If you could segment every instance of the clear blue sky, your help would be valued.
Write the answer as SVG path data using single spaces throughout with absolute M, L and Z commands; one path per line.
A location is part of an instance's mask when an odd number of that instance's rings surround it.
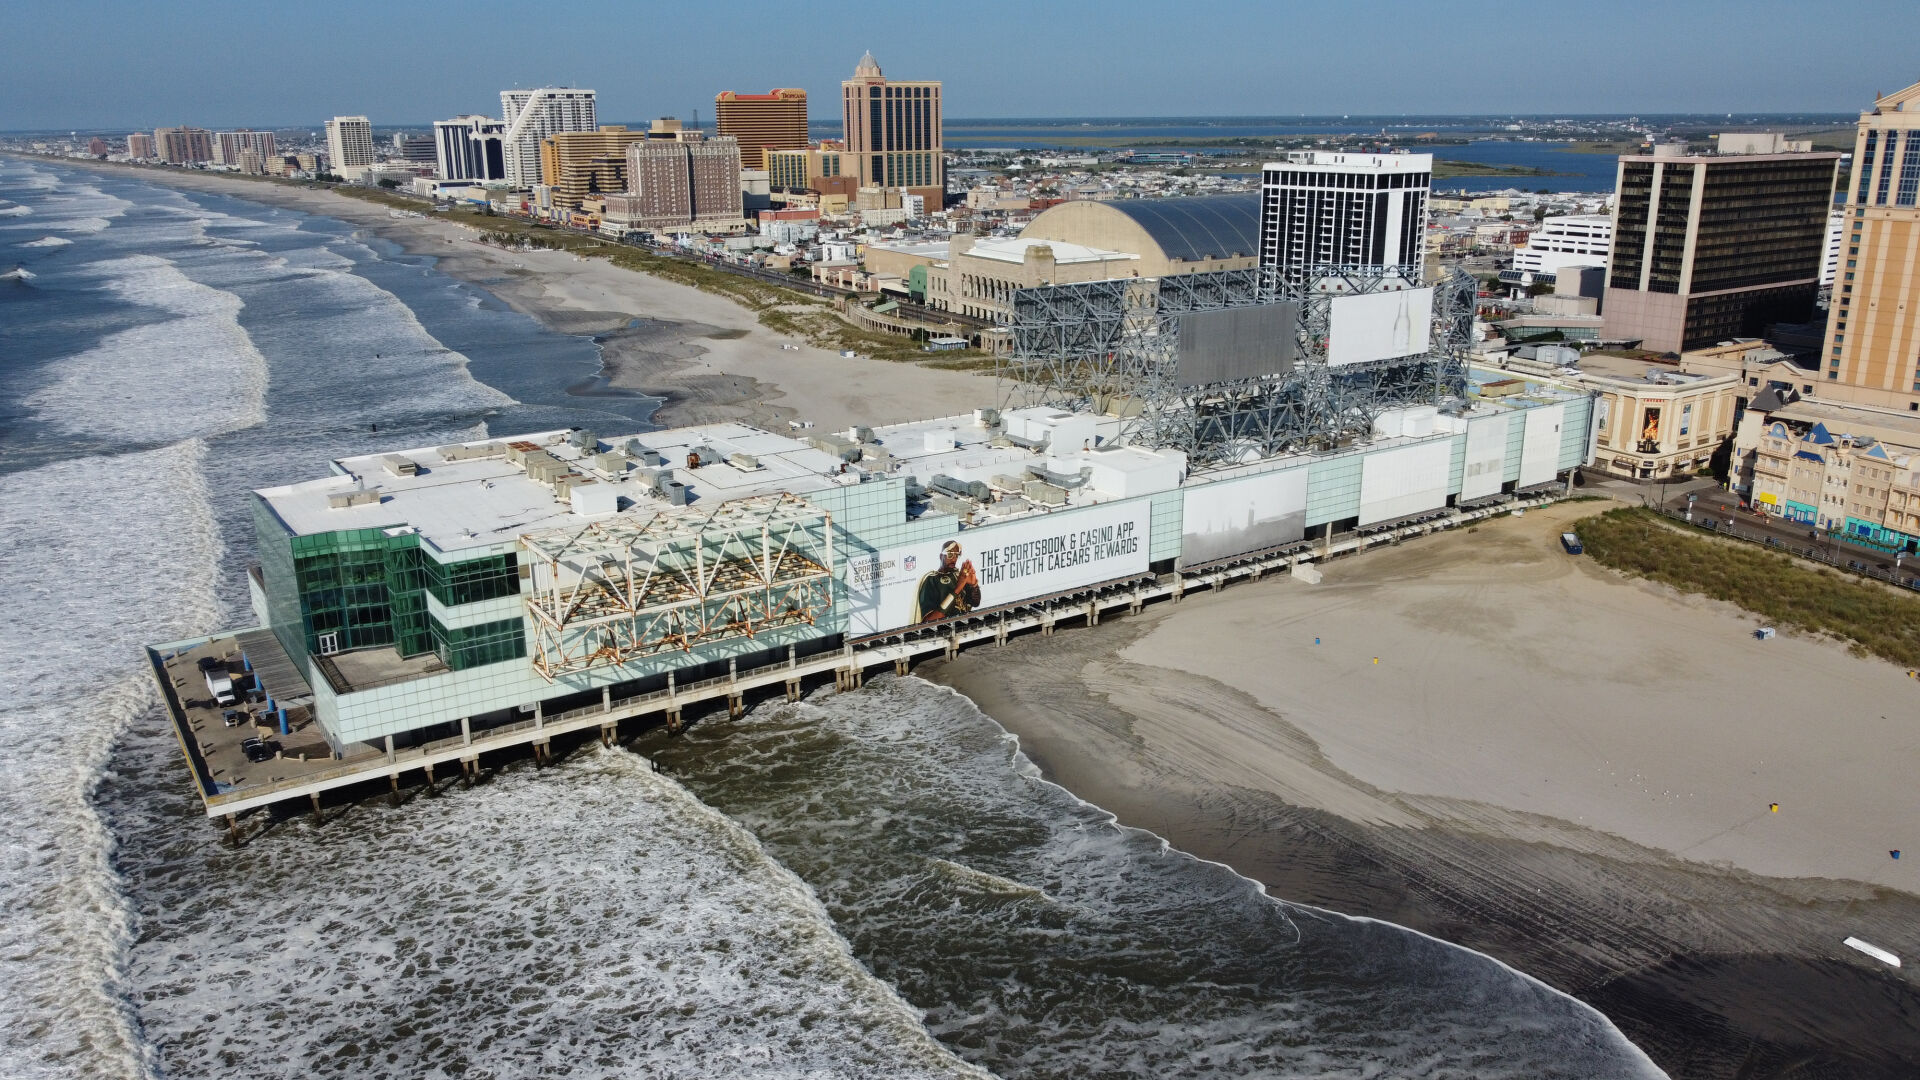
M 312 125 L 333 114 L 367 114 L 378 125 L 416 124 L 465 112 L 496 114 L 502 87 L 564 83 L 597 89 L 604 121 L 711 112 L 714 93 L 797 85 L 810 93 L 815 120 L 837 120 L 837 85 L 867 48 L 893 77 L 943 79 L 948 117 L 1037 116 L 1860 111 L 1875 92 L 1920 82 L 1920 7 L 1911 0 L 1620 0 L 1607 3 L 1466 4 L 1417 0 L 1176 0 L 1081 3 L 709 2 L 331 0 L 298 4 L 281 0 L 13 0 L 0 20 L 0 130 L 111 127 Z

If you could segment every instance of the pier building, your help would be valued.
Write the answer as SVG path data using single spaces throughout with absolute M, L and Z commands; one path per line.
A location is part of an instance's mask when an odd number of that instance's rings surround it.
M 1083 616 L 1277 568 L 1479 516 L 1551 490 L 1593 453 L 1591 397 L 1555 382 L 1474 370 L 1462 399 L 1383 411 L 1366 440 L 1193 470 L 1182 452 L 1124 444 L 1121 419 L 1039 405 L 801 438 L 729 422 L 615 437 L 563 429 L 338 459 L 324 477 L 252 493 L 261 562 L 248 574 L 257 626 L 149 650 L 209 815 L 220 815 L 414 769 L 468 764 L 489 745 L 543 745 L 555 734 L 653 713 L 677 723 L 682 704 L 721 697 L 736 709 L 753 686 L 798 688 L 810 675 L 855 682 L 866 668 Z M 224 708 L 200 685 L 202 661 L 232 675 L 253 702 Z

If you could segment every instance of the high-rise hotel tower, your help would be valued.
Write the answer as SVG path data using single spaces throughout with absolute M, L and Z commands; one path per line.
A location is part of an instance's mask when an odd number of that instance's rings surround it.
M 541 182 L 541 141 L 558 132 L 596 130 L 595 90 L 544 86 L 536 89 L 507 90 L 501 92 L 503 132 L 502 139 L 508 184 L 515 189 L 529 189 Z
M 770 150 L 805 150 L 808 145 L 808 113 L 806 92 L 801 89 L 777 89 L 765 94 L 742 94 L 727 90 L 715 96 L 715 107 L 717 134 L 735 138 L 739 143 L 743 169 L 768 169 L 765 153 Z
M 1814 390 L 1819 397 L 1920 413 L 1920 83 L 1877 99 L 1872 110 L 1860 114 L 1852 172 L 1846 186 L 1842 244 L 1830 307 L 1822 366 L 1824 377 Z
M 862 57 L 852 78 L 842 83 L 846 173 L 857 178 L 860 187 L 904 188 L 923 198 L 928 211 L 942 207 L 945 188 L 940 81 L 888 81 L 870 52 Z
M 1262 177 L 1261 266 L 1279 269 L 1287 282 L 1300 283 L 1310 266 L 1320 265 L 1402 266 L 1410 282 L 1419 280 L 1425 253 L 1424 238 L 1433 161 L 1432 154 L 1375 154 L 1295 150 L 1284 161 L 1265 164 Z

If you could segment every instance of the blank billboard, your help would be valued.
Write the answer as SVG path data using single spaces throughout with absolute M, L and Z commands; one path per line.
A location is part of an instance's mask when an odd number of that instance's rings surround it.
M 1562 440 L 1561 430 L 1565 411 L 1563 402 L 1531 409 L 1525 413 L 1525 427 L 1518 485 L 1524 487 L 1553 480 L 1557 472 Z
M 1429 350 L 1433 305 L 1433 288 L 1422 288 L 1337 297 L 1331 301 L 1330 324 L 1327 348 L 1330 367 L 1424 354 Z
M 1448 497 L 1452 449 L 1452 439 L 1439 439 L 1432 442 L 1374 453 L 1365 457 L 1362 475 L 1360 511 L 1357 524 L 1366 525 L 1444 507 Z
M 1300 467 L 1238 479 L 1188 485 L 1183 495 L 1183 563 L 1193 565 L 1302 540 L 1305 530 L 1308 468 Z
M 1499 493 L 1503 483 L 1509 416 L 1503 415 L 1473 419 L 1468 424 L 1460 499 L 1464 501 Z
M 1176 378 L 1181 386 L 1194 386 L 1284 374 L 1295 367 L 1300 306 L 1298 301 L 1279 302 L 1191 312 L 1180 314 Z

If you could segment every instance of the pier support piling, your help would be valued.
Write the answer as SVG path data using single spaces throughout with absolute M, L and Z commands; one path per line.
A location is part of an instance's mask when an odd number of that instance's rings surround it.
M 422 765 L 427 787 L 427 795 L 430 797 L 437 797 L 438 793 L 434 780 L 433 763 L 427 762 Z
M 236 815 L 229 813 L 226 817 L 229 844 L 238 847 L 241 841 Z
M 310 801 L 315 819 L 317 823 L 323 820 L 322 813 L 322 806 L 320 793 L 316 791 L 309 794 Z
M 730 719 L 739 719 L 744 713 L 744 696 L 738 692 L 731 692 L 728 696 L 728 710 Z
M 402 804 L 398 770 L 389 774 L 390 789 L 389 800 L 391 806 L 398 807 Z
M 802 684 L 800 679 L 790 678 L 785 681 L 786 699 L 790 702 L 796 702 L 800 701 Z
M 895 676 L 905 676 L 909 674 L 910 666 L 910 660 L 906 657 L 900 657 L 895 659 L 893 665 Z

